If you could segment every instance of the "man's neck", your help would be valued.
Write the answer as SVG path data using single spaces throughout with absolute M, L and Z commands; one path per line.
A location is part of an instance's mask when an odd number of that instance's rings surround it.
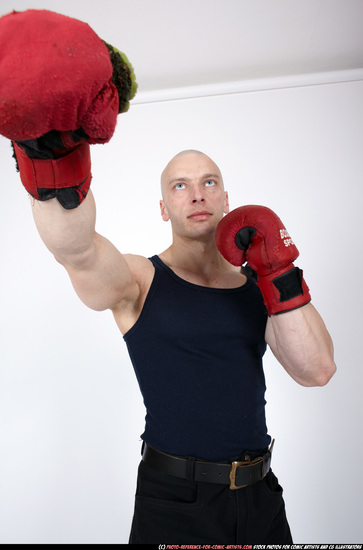
M 220 253 L 214 241 L 192 241 L 187 243 L 183 241 L 177 243 L 174 241 L 172 245 L 162 253 L 158 255 L 170 268 L 183 278 L 188 280 L 192 279 L 202 281 L 207 286 L 211 285 L 224 274 L 235 272 L 240 272 L 239 268 L 234 267 L 225 260 Z

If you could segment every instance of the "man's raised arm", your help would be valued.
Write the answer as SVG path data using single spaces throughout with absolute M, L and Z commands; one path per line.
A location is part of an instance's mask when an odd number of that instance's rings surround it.
M 118 114 L 128 110 L 129 102 L 135 95 L 137 86 L 133 69 L 125 54 L 101 40 L 87 24 L 72 18 L 46 10 L 28 10 L 24 12 L 13 12 L 0 18 L 0 133 L 11 140 L 21 180 L 25 188 L 34 199 L 32 203 L 34 218 L 41 237 L 48 248 L 66 269 L 79 296 L 89 307 L 99 310 L 108 308 L 112 309 L 124 298 L 133 300 L 137 299 L 137 286 L 124 258 L 108 240 L 95 233 L 95 207 L 93 197 L 89 191 L 91 180 L 90 144 L 107 143 L 113 135 Z
M 39 233 L 44 243 L 59 263 L 65 267 L 70 277 L 73 287 L 82 301 L 89 307 L 95 310 L 113 309 L 123 300 L 136 300 L 138 292 L 137 286 L 125 258 L 113 245 L 110 241 L 95 232 L 95 203 L 91 190 L 86 198 L 77 209 L 65 210 L 55 198 L 45 202 L 31 201 L 34 219 Z

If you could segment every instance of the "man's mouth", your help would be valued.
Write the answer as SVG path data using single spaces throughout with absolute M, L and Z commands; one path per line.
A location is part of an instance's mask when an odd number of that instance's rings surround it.
M 207 211 L 198 211 L 188 216 L 188 220 L 189 219 L 196 221 L 202 221 L 208 219 L 211 215 L 211 213 Z

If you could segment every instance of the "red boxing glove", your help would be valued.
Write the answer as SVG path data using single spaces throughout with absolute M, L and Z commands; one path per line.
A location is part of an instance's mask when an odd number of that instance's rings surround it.
M 133 69 L 126 56 L 99 38 L 88 24 L 69 17 L 46 10 L 28 10 L 24 12 L 13 12 L 0 18 L 0 133 L 15 142 L 14 148 L 23 185 L 36 199 L 45 200 L 56 196 L 65 208 L 75 208 L 86 195 L 91 180 L 89 144 L 109 142 L 114 132 L 118 113 L 128 111 L 129 101 L 135 95 L 137 86 Z M 52 145 L 57 131 L 56 145 Z
M 299 252 L 278 216 L 271 210 L 263 206 L 253 205 L 247 205 L 236 209 L 229 213 L 219 222 L 216 232 L 216 242 L 219 250 L 225 259 L 234 265 L 241 266 L 247 261 L 249 266 L 256 271 L 258 279 L 257 283 L 263 296 L 269 315 L 277 314 L 295 309 L 308 303 L 311 299 L 308 288 L 303 278 L 302 270 L 294 266 L 293 261 L 299 256 Z
M 29 10 L 22 12 L 13 12 L 0 18 L 0 134 L 12 140 L 26 140 L 38 138 L 51 130 L 66 131 L 77 131 L 81 126 L 88 135 L 90 143 L 104 143 L 110 140 L 114 131 L 118 113 L 127 110 L 128 102 L 136 93 L 136 83 L 132 68 L 125 55 L 108 45 L 84 22 L 46 10 Z M 121 57 L 118 71 L 114 70 L 113 56 L 118 53 Z

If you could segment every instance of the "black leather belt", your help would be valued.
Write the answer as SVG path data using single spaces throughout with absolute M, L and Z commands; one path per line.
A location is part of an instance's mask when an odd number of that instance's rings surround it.
M 263 479 L 270 469 L 271 457 L 274 439 L 269 448 L 263 455 L 255 457 L 251 460 L 237 461 L 230 463 L 216 463 L 200 461 L 196 460 L 193 464 L 194 468 L 194 473 L 193 477 L 194 481 L 199 481 L 212 483 L 227 484 L 231 490 L 238 489 L 254 483 Z M 185 459 L 166 454 L 155 449 L 144 443 L 142 458 L 145 463 L 157 470 L 176 477 L 184 479 L 188 479 L 188 466 L 191 462 Z

